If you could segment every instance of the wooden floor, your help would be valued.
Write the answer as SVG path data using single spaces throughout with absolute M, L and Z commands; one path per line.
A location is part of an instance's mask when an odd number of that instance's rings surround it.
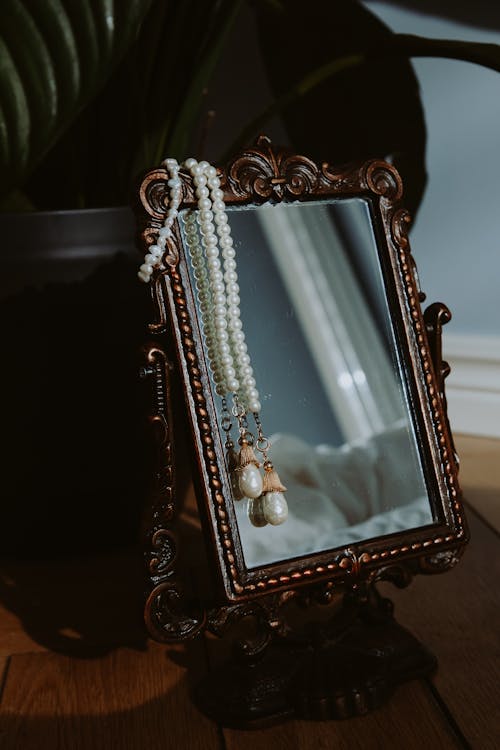
M 253 732 L 222 729 L 199 713 L 189 699 L 189 688 L 207 668 L 207 644 L 199 640 L 186 647 L 163 647 L 145 640 L 140 617 L 141 563 L 135 551 L 97 560 L 77 560 L 43 564 L 4 562 L 0 582 L 0 746 L 1 750 L 129 750 L 181 749 L 274 750 L 332 749 L 367 750 L 463 748 L 500 749 L 499 594 L 500 566 L 500 540 L 494 526 L 498 517 L 498 485 L 489 479 L 488 456 L 492 457 L 492 471 L 498 471 L 499 455 L 490 444 L 459 438 L 463 469 L 463 482 L 469 501 L 487 516 L 488 524 L 472 509 L 468 514 L 473 538 L 462 562 L 449 574 L 427 578 L 421 575 L 408 589 L 399 591 L 385 585 L 384 590 L 395 602 L 397 617 L 439 657 L 439 671 L 432 680 L 419 680 L 401 687 L 387 706 L 363 718 L 341 722 L 291 722 L 285 726 Z
M 459 435 L 455 439 L 461 463 L 460 476 L 461 483 L 465 490 L 468 500 L 482 517 L 500 533 L 500 441 L 487 438 Z

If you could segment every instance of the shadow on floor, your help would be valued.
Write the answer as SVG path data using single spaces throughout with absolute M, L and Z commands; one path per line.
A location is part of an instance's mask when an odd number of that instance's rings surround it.
M 51 654 L 29 655 L 14 657 L 7 678 L 2 701 L 2 720 L 0 737 L 6 750 L 21 748 L 25 750 L 106 750 L 113 748 L 160 750 L 167 748 L 197 748 L 207 750 L 221 747 L 217 727 L 194 707 L 190 699 L 190 680 L 186 671 L 170 663 L 163 648 L 155 647 L 146 654 L 135 654 L 124 650 L 99 661 L 82 662 Z M 200 645 L 195 645 L 195 658 L 200 659 Z
M 146 635 L 142 619 L 143 562 L 138 548 L 112 555 L 52 561 L 4 561 L 0 575 L 0 600 L 5 608 L 18 617 L 25 632 L 36 644 L 55 652 L 86 658 L 100 656 L 119 646 L 145 647 Z

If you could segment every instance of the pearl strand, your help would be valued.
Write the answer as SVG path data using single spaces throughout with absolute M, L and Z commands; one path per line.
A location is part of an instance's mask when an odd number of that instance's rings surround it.
M 256 413 L 260 412 L 261 406 L 251 365 L 242 325 L 239 305 L 240 301 L 238 280 L 233 242 L 225 205 L 223 200 L 224 196 L 215 168 L 209 166 L 205 171 L 210 194 L 215 225 L 218 233 L 224 270 L 224 279 L 226 286 L 226 312 L 230 341 L 238 379 L 241 385 L 239 395 L 241 401 L 246 410 Z
M 183 165 L 192 175 L 199 211 L 187 213 L 184 218 L 185 234 L 191 257 L 207 350 L 216 391 L 223 401 L 225 411 L 225 395 L 230 392 L 233 396 L 235 413 L 240 423 L 240 471 L 238 484 L 242 494 L 249 497 L 248 514 L 252 525 L 259 526 L 269 523 L 276 525 L 283 523 L 288 515 L 287 503 L 283 494 L 285 490 L 272 463 L 267 457 L 269 442 L 263 435 L 259 415 L 261 407 L 241 321 L 239 289 L 234 247 L 220 183 L 216 169 L 204 161 L 199 163 L 194 159 L 188 159 Z M 171 158 L 163 162 L 169 173 L 170 203 L 163 227 L 159 230 L 157 242 L 150 247 L 138 274 L 141 281 L 148 282 L 155 268 L 164 268 L 162 258 L 180 205 L 182 189 L 178 163 Z M 252 444 L 247 441 L 246 414 L 249 410 L 253 414 L 258 430 L 257 448 L 263 453 L 265 476 L 262 480 Z
M 209 198 L 206 170 L 211 168 L 207 162 L 198 163 L 195 159 L 188 159 L 184 165 L 190 172 L 192 176 L 199 209 L 197 215 L 202 246 L 205 252 L 206 264 L 213 303 L 213 323 L 217 345 L 213 347 L 219 358 L 219 362 L 215 369 L 221 369 L 225 380 L 226 392 L 237 394 L 241 386 L 237 378 L 228 331 L 226 289 L 221 265 L 216 228 L 213 221 L 212 204 Z
M 182 183 L 179 177 L 179 165 L 175 159 L 166 159 L 161 163 L 166 167 L 169 174 L 169 179 L 167 182 L 169 189 L 169 207 L 165 218 L 163 227 L 159 231 L 156 243 L 149 246 L 148 253 L 144 258 L 144 262 L 140 267 L 137 275 L 139 279 L 145 283 L 149 282 L 155 268 L 160 269 L 164 268 L 162 260 L 168 238 L 171 236 L 173 223 L 177 217 L 181 200 L 182 188 Z
M 184 215 L 184 223 L 185 233 L 194 273 L 198 300 L 201 312 L 202 326 L 206 341 L 206 348 L 215 385 L 217 394 L 223 398 L 227 392 L 224 375 L 220 368 L 217 348 L 218 346 L 215 332 L 214 319 L 212 313 L 214 303 L 209 284 L 207 271 L 202 247 L 200 243 L 196 216 L 193 210 Z
M 202 295 L 211 291 L 214 314 L 205 316 L 208 322 L 205 328 L 211 366 L 218 394 L 224 388 L 238 397 L 247 412 L 258 413 L 262 410 L 241 321 L 239 289 L 233 241 L 217 170 L 206 161 L 198 162 L 194 159 L 187 159 L 183 165 L 192 175 L 199 210 L 197 217 L 208 270 L 208 285 L 203 286 Z M 175 159 L 166 159 L 163 163 L 169 173 L 168 180 L 170 203 L 163 226 L 159 231 L 156 243 L 149 247 L 149 251 L 139 269 L 138 276 L 143 282 L 149 282 L 155 268 L 163 269 L 162 259 L 168 238 L 172 235 L 172 226 L 178 214 L 182 190 L 182 185 L 179 175 L 179 165 Z M 204 305 L 205 313 L 211 306 Z M 199 262 L 197 271 L 202 272 Z M 189 236 L 194 239 L 194 232 Z

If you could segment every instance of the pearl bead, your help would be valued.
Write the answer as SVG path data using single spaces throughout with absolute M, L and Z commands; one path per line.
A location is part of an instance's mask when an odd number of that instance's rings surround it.
M 197 164 L 197 163 L 196 159 L 192 158 L 189 158 L 185 160 L 184 165 L 187 169 L 191 170 L 193 166 Z
M 252 401 L 248 403 L 248 407 L 251 412 L 254 413 L 259 413 L 261 409 L 261 404 L 257 399 L 256 401 Z
M 152 274 L 153 270 L 153 266 L 149 264 L 145 263 L 143 263 L 140 267 L 140 271 L 141 271 L 146 274 Z
M 204 187 L 198 187 L 196 190 L 196 194 L 198 198 L 203 199 L 205 199 L 209 197 L 209 192 L 208 188 Z
M 205 173 L 206 173 L 208 177 L 215 177 L 217 174 L 217 170 L 214 166 L 210 165 L 209 166 L 209 167 L 205 169 Z
M 223 276 L 221 270 L 210 270 L 210 276 L 212 280 L 212 285 L 214 289 L 220 284 L 220 289 L 217 289 L 217 291 L 224 291 Z
M 205 160 L 203 160 L 199 162 L 199 165 L 202 171 L 204 172 L 208 169 L 209 169 L 211 165 Z
M 228 390 L 234 393 L 237 393 L 239 389 L 240 385 L 238 380 L 236 379 L 230 379 L 227 384 L 228 388 Z
M 263 516 L 271 525 L 279 525 L 285 522 L 288 517 L 288 506 L 285 498 L 282 492 L 270 492 L 264 494 L 262 502 Z
M 139 270 L 137 274 L 138 278 L 145 283 L 149 282 L 150 278 L 150 275 L 145 273 L 141 270 Z
M 211 201 L 207 198 L 202 198 L 198 201 L 198 205 L 201 210 L 205 209 L 207 210 L 211 208 Z
M 245 497 L 252 498 L 257 498 L 262 494 L 263 482 L 262 476 L 258 468 L 253 464 L 249 464 L 241 470 L 239 480 L 239 485 L 241 492 Z
M 217 211 L 222 209 L 219 209 L 219 203 L 216 207 L 215 205 L 215 201 L 220 200 L 223 206 L 222 210 L 225 210 L 225 205 L 223 202 L 224 196 L 224 192 L 220 189 L 216 189 L 212 190 L 212 195 L 214 203 L 214 209 L 215 207 Z
M 144 259 L 145 263 L 150 265 L 154 265 L 154 263 L 158 260 L 158 256 L 153 255 L 151 254 L 147 254 Z
M 171 233 L 171 232 L 170 228 L 163 226 L 165 227 L 161 227 L 158 232 L 159 237 L 163 237 L 164 238 L 168 237 Z
M 175 177 L 168 180 L 167 183 L 168 186 L 173 188 L 175 187 L 179 187 L 181 184 L 181 180 L 177 177 Z
M 254 499 L 249 499 L 247 507 L 247 513 L 250 523 L 255 527 L 263 527 L 267 525 L 267 521 L 264 516 L 262 506 L 262 498 L 261 497 Z

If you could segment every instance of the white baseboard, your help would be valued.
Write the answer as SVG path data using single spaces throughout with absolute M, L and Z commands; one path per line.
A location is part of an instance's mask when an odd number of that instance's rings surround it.
M 443 333 L 443 357 L 451 365 L 451 373 L 446 382 L 446 390 L 450 422 L 453 432 L 487 437 L 500 438 L 500 336 L 490 336 L 470 334 L 448 334 L 445 329 Z

